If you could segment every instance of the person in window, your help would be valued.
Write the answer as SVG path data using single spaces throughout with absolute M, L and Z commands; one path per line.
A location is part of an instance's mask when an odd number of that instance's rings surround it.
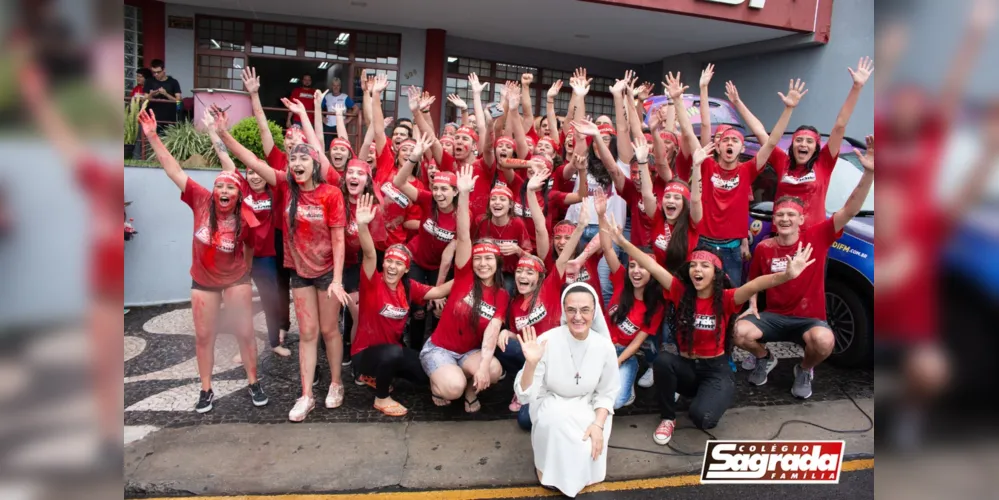
M 144 80 L 143 90 L 151 100 L 147 108 L 155 115 L 157 125 L 157 133 L 161 134 L 167 125 L 178 120 L 177 105 L 182 99 L 182 91 L 179 82 L 166 74 L 164 61 L 160 59 L 154 59 L 149 66 L 152 78 Z
M 346 117 L 351 117 L 356 115 L 357 105 L 347 94 L 342 92 L 342 81 L 338 78 L 334 78 L 330 80 L 329 93 L 325 95 L 321 105 L 323 111 L 332 112 L 336 109 L 338 104 L 342 104 L 346 111 L 345 112 Z M 349 140 L 349 138 L 340 135 L 337 129 L 338 119 L 337 115 L 326 115 L 324 118 L 323 129 L 325 137 L 324 142 L 328 150 L 333 139 L 338 137 Z
M 301 86 L 293 90 L 290 94 L 288 99 L 292 101 L 298 99 L 306 109 L 307 114 L 311 115 L 313 111 L 315 90 L 312 86 L 312 77 L 308 74 L 304 74 L 301 78 Z M 302 126 L 301 121 L 295 113 L 289 111 L 286 121 L 286 128 L 290 128 L 295 124 Z
M 153 78 L 151 70 L 148 68 L 139 68 L 136 73 L 136 84 L 131 91 L 130 96 L 131 98 L 138 94 L 145 94 L 144 87 L 145 83 Z

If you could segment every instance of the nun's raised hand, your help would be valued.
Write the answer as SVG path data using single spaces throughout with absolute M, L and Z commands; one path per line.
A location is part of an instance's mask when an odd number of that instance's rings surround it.
M 529 326 L 521 330 L 522 331 L 518 338 L 526 362 L 532 365 L 536 365 L 540 360 L 544 354 L 545 346 L 538 343 L 538 339 L 534 326 Z

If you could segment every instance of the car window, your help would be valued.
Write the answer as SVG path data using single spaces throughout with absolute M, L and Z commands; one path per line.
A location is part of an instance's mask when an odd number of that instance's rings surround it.
M 826 200 L 826 209 L 828 213 L 833 213 L 842 208 L 858 183 L 863 173 L 863 169 L 855 153 L 848 153 L 839 157 L 830 179 Z M 873 186 L 865 200 L 861 210 L 873 212 L 874 208 L 874 190 Z

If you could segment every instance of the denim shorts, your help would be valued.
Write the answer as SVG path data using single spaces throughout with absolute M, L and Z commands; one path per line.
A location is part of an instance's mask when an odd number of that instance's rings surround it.
M 759 319 L 752 315 L 743 318 L 761 330 L 762 334 L 760 342 L 776 342 L 780 341 L 793 342 L 802 346 L 806 345 L 803 336 L 808 330 L 817 327 L 831 329 L 826 322 L 818 319 L 793 316 L 787 316 L 765 311 L 760 313 Z
M 480 351 L 480 349 L 474 349 L 462 355 L 435 345 L 428 339 L 424 344 L 423 348 L 420 353 L 420 359 L 421 365 L 425 373 L 429 376 L 439 368 L 446 365 L 452 365 L 461 367 L 468 357 Z
M 333 281 L 333 270 L 325 274 L 315 278 L 307 278 L 301 277 L 296 271 L 291 270 L 290 286 L 292 289 L 314 287 L 323 291 L 327 290 L 330 285 Z

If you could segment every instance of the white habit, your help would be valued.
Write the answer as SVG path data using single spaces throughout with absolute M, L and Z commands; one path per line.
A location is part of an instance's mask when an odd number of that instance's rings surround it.
M 586 429 L 595 421 L 597 408 L 604 408 L 612 415 L 614 402 L 620 386 L 616 351 L 607 332 L 606 324 L 599 306 L 599 295 L 587 286 L 597 299 L 596 311 L 589 335 L 582 341 L 575 339 L 569 331 L 563 314 L 563 326 L 550 330 L 542 335 L 540 341 L 546 344 L 545 353 L 535 369 L 533 382 L 526 392 L 522 388 L 523 371 L 519 372 L 514 385 L 519 401 L 523 404 L 530 404 L 530 415 L 533 426 L 531 436 L 536 468 L 542 472 L 542 485 L 557 487 L 565 495 L 573 497 L 587 485 L 602 482 L 606 475 L 607 450 L 612 428 L 612 416 L 607 417 L 603 431 L 604 447 L 596 461 L 591 458 L 592 442 L 582 440 Z

